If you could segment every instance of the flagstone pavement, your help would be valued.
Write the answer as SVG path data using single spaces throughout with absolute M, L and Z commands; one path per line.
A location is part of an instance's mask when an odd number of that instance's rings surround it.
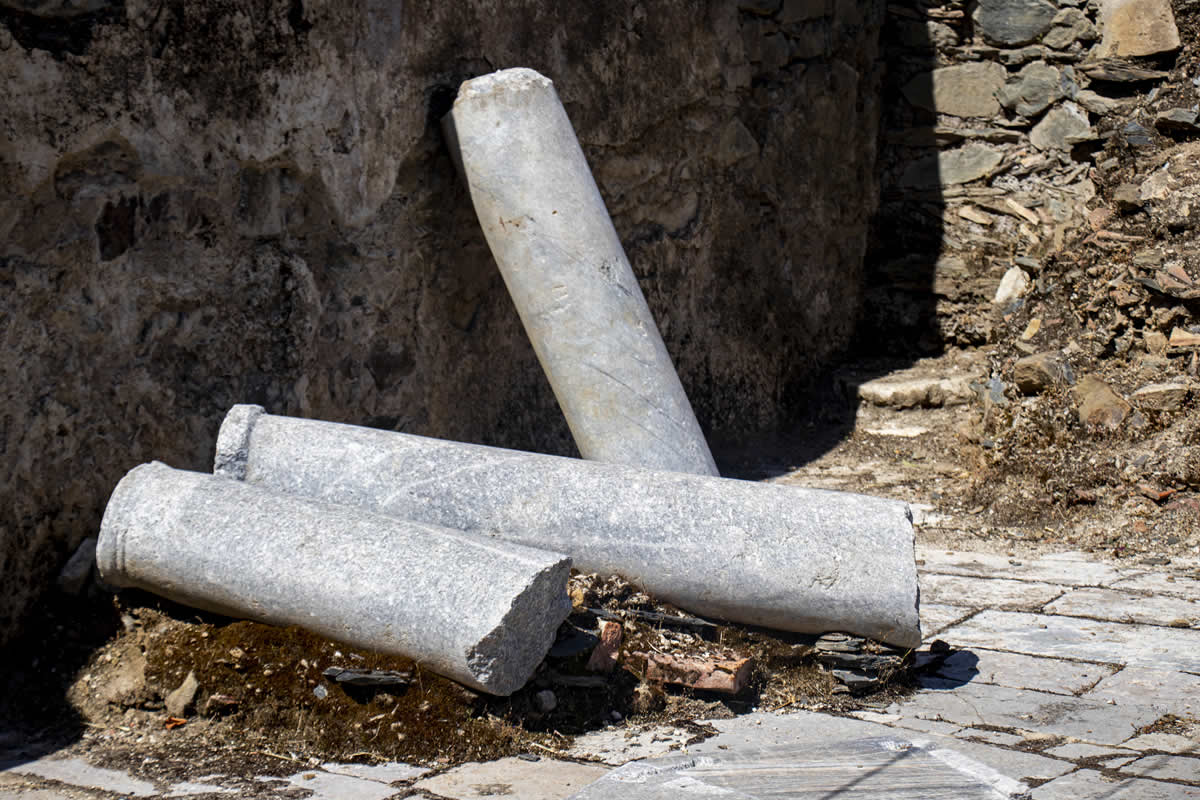
M 437 774 L 401 763 L 370 767 L 329 764 L 283 779 L 263 780 L 267 796 L 345 800 L 507 797 L 538 800 L 578 797 L 650 798 L 678 796 L 872 798 L 963 797 L 1094 798 L 1140 800 L 1200 798 L 1200 563 L 1118 566 L 1075 552 L 1022 560 L 994 554 L 957 552 L 925 547 L 918 550 L 926 643 L 916 658 L 926 663 L 944 659 L 921 679 L 921 690 L 900 702 L 843 716 L 807 711 L 757 712 L 711 723 L 719 735 L 689 746 L 690 733 L 666 727 L 615 727 L 583 737 L 558 759 L 546 753 L 454 768 Z M 238 796 L 230 782 L 215 774 L 195 783 L 159 786 L 61 754 L 0 766 L 0 799 L 38 800 Z M 879 760 L 881 751 L 912 751 L 948 775 L 963 775 L 961 790 L 922 788 L 916 760 Z M 760 780 L 726 788 L 707 782 L 722 763 L 731 769 L 753 757 Z M 643 776 L 683 768 L 660 795 Z M 929 646 L 938 639 L 954 648 L 949 658 Z M 787 769 L 764 770 L 763 753 Z

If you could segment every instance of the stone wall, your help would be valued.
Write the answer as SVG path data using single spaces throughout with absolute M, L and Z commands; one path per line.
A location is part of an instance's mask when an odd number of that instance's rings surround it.
M 795 392 L 852 335 L 868 217 L 875 206 L 882 1 L 818 0 L 597 2 L 423 3 L 388 0 L 190 0 L 0 0 L 0 385 L 4 393 L 0 422 L 0 640 L 8 636 L 81 538 L 95 533 L 110 490 L 126 469 L 153 457 L 183 468 L 208 469 L 219 419 L 234 402 L 258 402 L 273 411 L 528 449 L 570 454 L 569 434 L 512 309 L 436 125 L 461 80 L 502 67 L 529 66 L 554 78 L 700 419 L 711 434 L 764 430 L 787 422 Z
M 871 347 L 892 342 L 934 353 L 945 345 L 971 346 L 994 340 L 998 315 L 1010 315 L 1026 299 L 997 293 L 1003 275 L 1037 296 L 1051 287 L 1038 273 L 1086 222 L 1089 204 L 1097 194 L 1096 180 L 1116 164 L 1100 156 L 1109 143 L 1148 141 L 1150 127 L 1170 127 L 1188 108 L 1165 110 L 1165 121 L 1146 116 L 1118 128 L 1115 122 L 1135 108 L 1134 96 L 1162 78 L 1181 42 L 1169 0 L 913 0 L 889 5 L 884 56 L 888 69 L 884 92 L 885 118 L 880 160 L 881 203 L 866 267 L 868 275 L 860 340 Z M 979 315 L 979 302 L 997 300 L 997 315 Z

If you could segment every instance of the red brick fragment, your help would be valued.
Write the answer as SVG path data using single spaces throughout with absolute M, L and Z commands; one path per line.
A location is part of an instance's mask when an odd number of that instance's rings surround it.
M 1151 484 L 1142 484 L 1138 486 L 1138 490 L 1143 496 L 1160 503 L 1178 492 L 1178 489 L 1171 489 L 1161 490 L 1157 487 Z
M 594 672 L 611 673 L 618 661 L 623 632 L 621 624 L 613 621 L 603 621 L 600 628 L 600 642 L 593 650 L 586 666 L 587 670 Z
M 731 659 L 686 657 L 654 653 L 647 656 L 646 680 L 650 682 L 678 684 L 696 689 L 732 694 L 737 694 L 749 683 L 754 661 L 750 658 Z

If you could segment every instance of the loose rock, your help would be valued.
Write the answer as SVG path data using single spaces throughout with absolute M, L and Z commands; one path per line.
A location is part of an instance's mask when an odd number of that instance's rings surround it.
M 1086 114 L 1074 102 L 1067 102 L 1049 111 L 1046 115 L 1031 131 L 1030 138 L 1033 145 L 1041 150 L 1069 150 L 1071 146 L 1081 141 L 1085 141 L 1095 136 Z
M 1086 425 L 1116 430 L 1126 418 L 1131 410 L 1130 404 L 1103 381 L 1093 376 L 1086 376 L 1074 390 L 1078 405 L 1079 421 Z
M 1075 95 L 1074 100 L 1090 113 L 1101 115 L 1109 114 L 1121 106 L 1119 101 L 1111 98 L 1105 97 L 1091 90 L 1081 90 Z
M 1038 60 L 1028 65 L 1006 83 L 997 93 L 997 98 L 1002 106 L 1023 116 L 1032 117 L 1039 114 L 1055 102 L 1063 98 L 1062 74 L 1058 69 Z
M 999 149 L 976 143 L 971 143 L 960 148 L 939 153 L 934 156 L 928 156 L 912 164 L 901 179 L 902 184 L 912 186 L 954 185 L 970 182 L 988 176 L 1003 160 L 1003 154 Z
M 198 681 L 193 671 L 189 671 L 181 685 L 166 696 L 165 701 L 165 707 L 168 714 L 173 717 L 184 717 L 194 703 L 199 686 Z
M 97 541 L 96 537 L 89 537 L 83 541 L 61 571 L 57 579 L 57 587 L 65 594 L 76 596 L 83 592 L 93 571 Z
M 1056 7 L 1044 0 L 981 0 L 973 18 L 986 42 L 1004 46 L 1018 46 L 1034 42 L 1049 30 L 1057 14 Z
M 1004 84 L 1007 73 L 1003 66 L 994 62 L 972 62 L 964 64 L 939 68 L 916 76 L 903 89 L 906 98 L 916 106 L 940 113 L 961 117 L 991 117 L 1001 110 L 995 94 Z
M 1026 395 L 1036 394 L 1068 382 L 1069 370 L 1062 358 L 1055 353 L 1043 352 L 1019 359 L 1014 366 L 1013 380 L 1019 390 Z
M 536 693 L 534 698 L 537 709 L 543 713 L 548 713 L 557 707 L 557 699 L 555 694 L 552 690 L 546 689 Z
M 1103 37 L 1095 55 L 1101 57 L 1144 57 L 1178 50 L 1181 44 L 1179 34 L 1169 0 L 1102 0 L 1100 8 L 1100 18 L 1103 31 Z
M 1168 342 L 1168 349 L 1171 351 L 1190 351 L 1200 349 L 1200 335 L 1191 332 L 1177 327 L 1172 330 Z
M 1189 385 L 1182 383 L 1154 383 L 1141 387 L 1133 393 L 1132 398 L 1135 404 L 1142 408 L 1146 409 L 1163 411 L 1178 410 L 1186 400 L 1190 389 Z
M 879 379 L 866 382 L 857 387 L 857 395 L 860 400 L 878 406 L 901 408 L 953 406 L 968 403 L 973 395 L 967 380 L 962 378 L 919 378 L 906 380 Z
M 1161 132 L 1167 134 L 1195 134 L 1200 133 L 1200 127 L 1197 123 L 1198 113 L 1189 109 L 1176 107 L 1158 114 L 1155 120 L 1155 127 Z
M 1094 80 L 1117 83 L 1138 83 L 1160 80 L 1167 77 L 1168 73 L 1164 71 L 1139 67 L 1114 59 L 1106 59 L 1096 63 L 1086 65 L 1081 68 L 1084 73 Z
M 1088 42 L 1094 41 L 1098 36 L 1096 28 L 1087 18 L 1082 11 L 1076 8 L 1064 8 L 1059 10 L 1058 14 L 1054 17 L 1051 30 L 1044 36 L 1043 43 L 1054 49 L 1066 49 L 1077 41 Z
M 1140 187 L 1133 184 L 1126 183 L 1119 186 L 1113 192 L 1113 202 L 1119 212 L 1126 214 L 1134 212 L 1141 209 L 1143 205 L 1143 201 L 1141 195 Z
M 993 304 L 1003 307 L 1024 295 L 1029 289 L 1031 285 L 1031 278 L 1022 268 L 1014 266 L 1005 273 L 993 298 Z

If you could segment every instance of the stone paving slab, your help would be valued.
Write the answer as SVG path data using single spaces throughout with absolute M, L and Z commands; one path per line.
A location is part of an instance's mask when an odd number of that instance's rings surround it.
M 942 750 L 935 745 L 918 745 L 899 737 L 878 737 L 865 739 L 804 745 L 790 744 L 741 749 L 707 755 L 683 755 L 631 763 L 607 775 L 571 798 L 575 800 L 670 800 L 690 796 L 719 796 L 728 800 L 754 800 L 771 797 L 826 799 L 831 797 L 870 800 L 998 800 L 1023 793 L 1027 787 L 955 752 Z
M 1070 658 L 1097 662 L 1179 670 L 1196 669 L 1200 661 L 1200 630 L 1180 629 L 1097 621 L 1077 618 L 1016 612 L 986 610 L 943 632 L 942 636 L 951 644 L 973 646 L 1040 656 Z
M 959 738 L 968 739 L 990 744 L 994 744 L 1009 747 L 1019 746 L 1026 741 L 1025 737 L 1014 733 L 974 728 L 962 728 L 955 735 Z
M 30 779 L 11 773 L 0 773 L 0 800 L 95 800 L 112 796 L 106 793 L 100 793 L 75 787 L 65 787 L 47 788 L 33 784 L 33 782 L 42 783 L 41 779 Z
M 599 761 L 614 766 L 621 765 L 631 760 L 663 756 L 681 749 L 695 734 L 680 728 L 653 725 L 642 729 L 616 728 L 604 730 L 578 736 L 567 752 L 570 757 Z
M 999 578 L 1074 586 L 1090 586 L 1105 587 L 1119 580 L 1143 574 L 1145 570 L 1122 569 L 1091 559 L 1083 553 L 1069 553 L 1045 555 L 1033 560 L 1012 558 L 994 554 L 953 551 L 918 545 L 916 552 L 921 572 L 989 578 Z
M 1046 605 L 1044 612 L 1053 614 L 1122 622 L 1174 627 L 1200 627 L 1200 602 L 1177 597 L 1138 595 L 1106 589 L 1084 588 L 1071 591 Z
M 905 717 L 901 714 L 880 712 L 867 710 L 851 711 L 849 715 L 857 719 L 873 722 L 895 727 L 911 734 L 912 732 L 925 733 L 932 733 L 942 736 L 953 736 L 962 730 L 962 726 L 936 720 L 927 720 L 914 717 Z
M 310 770 L 301 772 L 283 779 L 293 788 L 306 790 L 313 793 L 304 800 L 381 800 L 404 797 L 411 793 L 406 789 L 394 788 L 384 783 L 351 776 L 331 773 L 320 770 Z
M 1137 750 L 1162 751 L 1167 753 L 1200 755 L 1200 739 L 1176 734 L 1158 733 L 1147 733 L 1125 742 L 1125 746 Z
M 400 762 L 388 762 L 375 765 L 327 763 L 322 764 L 321 768 L 327 772 L 385 783 L 389 783 L 412 780 L 431 772 L 428 768 L 418 767 Z
M 506 758 L 496 761 L 484 763 L 472 762 L 416 783 L 413 788 L 440 797 L 455 800 L 477 800 L 482 797 L 509 796 L 523 800 L 563 800 L 596 780 L 609 771 L 607 767 L 546 759 L 533 762 L 517 758 Z
M 1116 582 L 1111 587 L 1115 589 L 1151 592 L 1160 595 L 1168 595 L 1200 601 L 1200 579 L 1160 573 L 1150 573 L 1127 578 Z
M 1116 745 L 1135 735 L 1137 730 L 1156 721 L 1161 715 L 1156 709 L 1133 706 L 1117 706 L 1086 699 L 985 684 L 960 684 L 956 682 L 927 679 L 921 682 L 931 691 L 923 691 L 894 705 L 902 715 L 938 719 L 966 726 L 984 725 L 1071 737 L 1101 745 Z
M 185 781 L 174 785 L 166 792 L 160 796 L 164 798 L 182 798 L 196 795 L 227 794 L 236 794 L 239 790 L 209 783 Z
M 1106 778 L 1099 772 L 1091 770 L 1081 770 L 1052 781 L 1033 790 L 1031 800 L 1082 800 L 1086 798 L 1109 800 L 1200 800 L 1200 788 L 1145 779 L 1133 778 L 1115 781 Z
M 1092 699 L 1119 705 L 1146 705 L 1156 708 L 1165 714 L 1169 713 L 1184 717 L 1200 718 L 1200 676 L 1172 670 L 1127 667 L 1097 684 L 1088 695 Z M 1195 657 L 1200 662 L 1200 652 L 1195 652 Z
M 1057 757 L 1075 761 L 1105 757 L 1130 756 L 1135 758 L 1139 755 L 1134 751 L 1125 749 L 1096 746 L 1081 742 L 1074 742 L 1047 749 L 1046 752 Z
M 1183 755 L 1150 755 L 1141 758 L 1121 768 L 1121 772 L 1144 777 L 1149 777 L 1162 780 L 1174 780 L 1200 784 L 1200 757 Z
M 962 730 L 961 726 L 934 720 L 926 720 L 913 717 L 901 717 L 892 724 L 899 728 L 924 733 L 931 733 L 947 737 L 956 735 Z
M 881 710 L 860 710 L 844 717 L 810 711 L 762 712 L 709 722 L 719 734 L 690 746 L 691 733 L 675 726 L 614 727 L 577 738 L 571 755 L 616 766 L 643 758 L 708 758 L 736 771 L 765 748 L 782 747 L 795 754 L 867 739 L 894 742 L 898 751 L 972 760 L 1013 781 L 1034 785 L 1033 800 L 1072 798 L 1170 800 L 1200 797 L 1200 712 L 1200 629 L 1169 626 L 1200 606 L 1200 580 L 1090 562 L 1078 553 L 1029 559 L 927 550 L 922 572 L 924 634 L 968 649 L 950 655 L 915 695 Z M 485 764 L 466 764 L 431 777 L 423 769 L 395 763 L 376 766 L 327 764 L 286 778 L 258 778 L 265 790 L 311 800 L 397 800 L 408 797 L 460 800 L 506 796 L 534 800 L 562 800 L 607 775 L 605 787 L 617 780 L 607 766 L 543 759 L 536 761 L 511 758 Z M 95 768 L 78 759 L 45 759 L 0 767 L 0 800 L 110 800 L 114 797 L 232 796 L 212 775 L 156 793 L 154 785 L 118 771 Z M 716 787 L 696 774 L 675 774 L 667 778 L 699 781 L 670 787 L 679 798 L 703 787 L 750 795 L 745 782 Z M 879 761 L 863 750 L 861 761 L 880 767 L 879 778 L 902 784 L 916 763 Z M 762 764 L 762 769 L 831 777 L 836 767 L 794 763 Z M 1172 714 L 1170 733 L 1136 733 Z M 894 793 L 858 794 L 864 797 L 905 797 Z M 627 791 L 602 796 L 635 800 Z M 919 663 L 933 657 L 918 652 Z M 1028 748 L 1051 745 L 1039 753 Z
M 1073 695 L 1091 688 L 1117 670 L 1113 666 L 1046 658 L 972 647 L 955 653 L 945 660 L 936 673 L 939 677 L 964 683 L 971 682 L 996 685 L 1019 689 L 1031 689 L 1060 694 Z
M 0 771 L 55 780 L 69 785 L 100 790 L 133 797 L 151 797 L 158 793 L 154 784 L 133 777 L 121 771 L 96 767 L 79 758 L 56 759 L 47 757 L 23 763 L 0 765 Z
M 923 572 L 919 576 L 922 605 L 926 602 L 966 605 L 976 608 L 994 608 L 1006 610 L 1022 610 L 1035 611 L 1064 593 L 1067 589 L 1060 585 L 1034 581 L 1022 581 L 1003 578 L 984 578 Z
M 713 720 L 708 723 L 719 731 L 719 735 L 687 749 L 689 754 L 705 754 L 782 744 L 813 746 L 832 741 L 898 735 L 913 742 L 931 742 L 943 748 L 956 751 L 1004 775 L 1023 782 L 1031 779 L 1046 780 L 1066 773 L 1074 768 L 1073 763 L 1023 751 L 973 742 L 952 737 L 897 730 L 889 725 L 847 717 L 833 716 L 811 711 L 799 711 L 786 714 L 759 714 L 727 720 Z
M 919 611 L 923 637 L 928 640 L 932 638 L 942 630 L 965 619 L 977 610 L 965 607 L 928 603 L 922 598 Z

